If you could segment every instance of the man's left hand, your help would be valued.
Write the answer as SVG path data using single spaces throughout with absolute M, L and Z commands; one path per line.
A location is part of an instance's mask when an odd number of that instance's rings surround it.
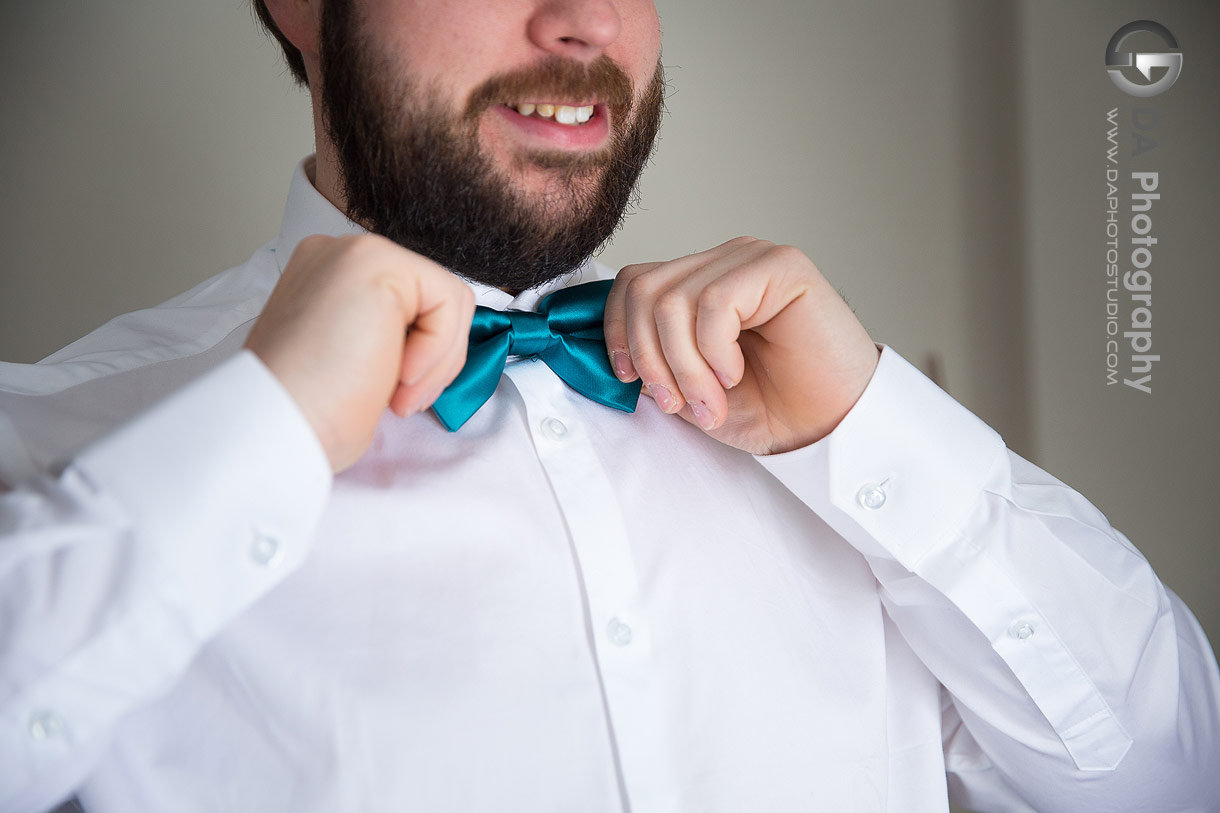
M 808 445 L 828 435 L 857 401 L 878 365 L 878 349 L 846 303 L 799 248 L 741 236 L 709 250 L 667 262 L 632 265 L 622 269 L 611 290 L 605 309 L 605 334 L 612 365 L 622 381 L 641 377 L 646 391 L 665 413 L 677 414 L 719 441 L 754 454 L 780 453 Z

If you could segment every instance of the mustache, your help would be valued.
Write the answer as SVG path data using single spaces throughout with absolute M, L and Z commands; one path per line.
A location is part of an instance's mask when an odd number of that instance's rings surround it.
M 604 54 L 589 64 L 556 55 L 550 55 L 537 64 L 528 67 L 495 75 L 481 84 L 472 92 L 464 113 L 465 119 L 472 120 L 491 106 L 506 103 L 513 104 L 552 100 L 580 101 L 594 99 L 607 104 L 613 111 L 621 113 L 629 108 L 634 94 L 633 84 L 627 73 Z

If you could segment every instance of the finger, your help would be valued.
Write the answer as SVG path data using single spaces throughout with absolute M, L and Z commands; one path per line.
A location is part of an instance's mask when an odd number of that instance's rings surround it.
M 439 361 L 421 378 L 409 387 L 400 382 L 392 400 L 391 408 L 402 417 L 426 410 L 455 379 L 465 364 L 467 349 L 467 344 L 463 341 L 450 348 L 445 357 Z
M 404 418 L 413 413 L 410 401 L 410 393 L 400 381 L 396 386 L 389 400 L 388 405 L 391 411 L 395 413 L 399 418 Z
M 710 430 L 722 425 L 727 418 L 726 390 L 740 378 L 745 366 L 736 340 L 738 331 L 723 331 L 717 334 L 713 357 L 722 364 L 733 361 L 729 368 L 736 377 L 730 380 L 712 364 L 701 349 L 698 334 L 699 310 L 713 307 L 725 313 L 719 314 L 721 324 L 737 324 L 733 301 L 720 294 L 712 295 L 710 304 L 705 303 L 708 290 L 732 293 L 732 287 L 717 286 L 718 281 L 738 268 L 751 264 L 768 251 L 771 244 L 761 241 L 742 244 L 690 274 L 677 285 L 659 296 L 654 309 L 654 316 L 666 363 L 675 378 L 683 398 L 701 429 Z
M 653 317 L 665 364 L 675 380 L 683 407 L 689 408 L 699 426 L 705 430 L 712 430 L 728 411 L 724 392 L 711 369 L 698 351 L 695 335 L 695 311 L 698 289 L 689 279 L 684 284 L 665 292 L 658 297 L 653 309 Z
M 741 332 L 747 325 L 747 320 L 757 315 L 768 287 L 769 279 L 754 262 L 737 268 L 719 276 L 700 291 L 695 310 L 695 340 L 698 351 L 724 389 L 728 390 L 740 383 L 745 371 L 745 362 L 739 341 Z
M 427 410 L 449 386 L 461 370 L 460 363 L 440 365 L 414 386 L 409 389 L 400 384 L 389 406 L 400 416 L 404 417 Z M 458 360 L 465 360 L 465 354 L 461 354 Z
M 604 320 L 604 332 L 608 354 L 612 368 L 621 381 L 631 381 L 639 377 L 630 354 L 626 323 L 626 293 L 628 285 L 637 278 L 663 268 L 665 278 L 674 279 L 679 278 L 690 270 L 750 243 L 760 242 L 755 238 L 742 235 L 710 249 L 662 263 L 656 262 L 628 265 L 619 271 L 607 299 Z
M 458 338 L 459 322 L 455 315 L 439 330 L 434 321 L 428 325 L 414 324 L 409 327 L 404 342 L 400 375 L 401 384 L 409 388 L 414 387 L 419 382 L 449 355 Z
M 665 280 L 661 277 L 644 274 L 633 279 L 626 287 L 624 299 L 626 344 L 633 366 L 654 400 L 663 412 L 672 414 L 682 408 L 683 403 L 677 383 L 666 364 L 653 311 L 655 301 L 660 292 L 656 286 Z
M 395 412 L 413 412 L 425 407 L 429 396 L 435 391 L 436 395 L 456 377 L 464 362 L 474 308 L 474 295 L 467 286 L 450 278 L 440 280 L 442 288 L 448 288 L 443 297 L 438 297 L 425 280 L 420 281 L 420 301 L 430 305 L 420 311 L 415 320 L 408 328 L 404 342 L 398 385 L 392 398 Z
M 606 301 L 603 320 L 603 330 L 608 355 L 612 368 L 619 379 L 628 383 L 639 377 L 631 359 L 626 324 L 626 291 L 629 284 L 639 276 L 662 265 L 656 262 L 624 266 L 614 280 Z

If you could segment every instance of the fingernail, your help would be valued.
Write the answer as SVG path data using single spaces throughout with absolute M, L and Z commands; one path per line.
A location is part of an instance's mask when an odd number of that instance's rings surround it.
M 615 372 L 618 378 L 623 381 L 629 381 L 634 379 L 637 374 L 633 364 L 628 354 L 621 351 L 615 351 L 612 355 L 612 364 Z
M 668 389 L 661 385 L 649 385 L 649 390 L 656 402 L 663 412 L 669 413 L 673 411 L 676 405 L 676 401 Z
M 711 430 L 715 425 L 715 417 L 706 406 L 703 402 L 691 402 L 689 405 L 696 420 L 704 430 Z
M 723 387 L 727 390 L 732 388 L 734 384 L 728 376 L 718 371 L 714 371 L 717 378 Z

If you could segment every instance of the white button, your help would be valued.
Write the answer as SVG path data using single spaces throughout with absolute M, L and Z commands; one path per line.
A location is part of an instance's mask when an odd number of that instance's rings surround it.
M 627 646 L 631 642 L 633 635 L 631 627 L 622 619 L 615 617 L 610 620 L 607 626 L 606 631 L 609 639 L 615 646 Z
M 251 558 L 259 565 L 270 566 L 277 564 L 281 557 L 282 551 L 281 543 L 277 538 L 262 531 L 256 531 L 249 550 Z
M 1025 640 L 1029 638 L 1034 634 L 1035 630 L 1032 624 L 1026 621 L 1019 621 L 1011 626 L 1008 633 L 1014 638 L 1020 640 Z
M 880 484 L 874 483 L 868 483 L 861 487 L 857 494 L 857 500 L 865 509 L 874 510 L 883 506 L 886 500 L 886 493 Z
M 541 421 L 541 429 L 544 435 L 553 440 L 561 440 L 565 438 L 568 433 L 568 427 L 560 420 L 553 417 L 547 417 Z
M 37 740 L 44 740 L 56 737 L 62 733 L 64 727 L 61 719 L 51 711 L 41 710 L 31 715 L 29 726 L 30 736 Z

